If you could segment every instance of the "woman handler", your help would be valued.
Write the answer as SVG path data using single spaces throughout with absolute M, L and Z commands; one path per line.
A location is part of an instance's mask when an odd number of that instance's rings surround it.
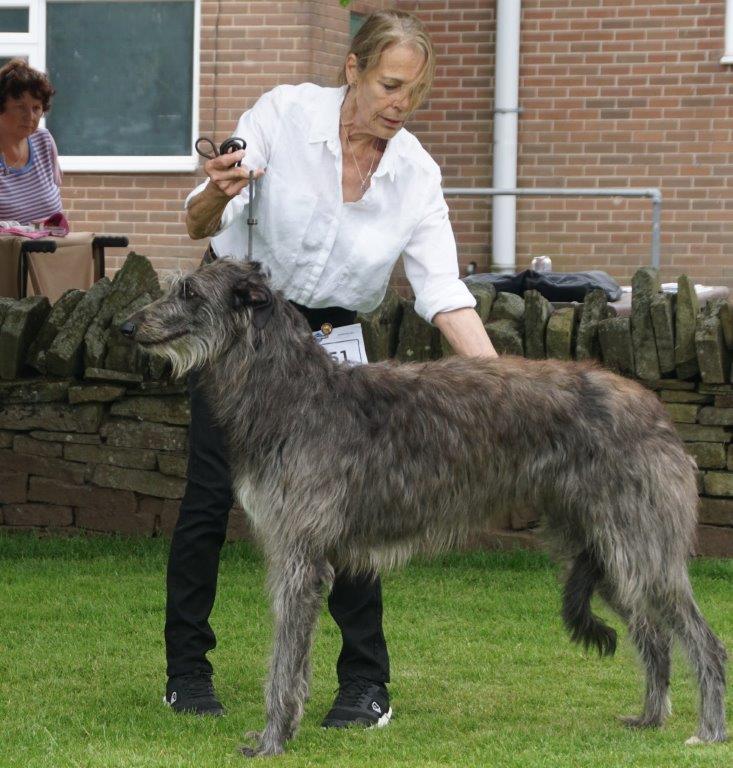
M 351 44 L 339 88 L 324 88 L 311 84 L 278 87 L 262 96 L 240 119 L 234 134 L 247 140 L 247 149 L 208 160 L 203 167 L 208 177 L 187 199 L 187 227 L 192 239 L 212 237 L 211 245 L 218 258 L 244 258 L 247 250 L 248 178 L 250 168 L 258 179 L 257 225 L 253 236 L 255 257 L 270 269 L 272 286 L 298 306 L 315 330 L 327 321 L 335 327 L 355 322 L 356 311 L 373 311 L 383 299 L 393 267 L 400 255 L 415 295 L 415 311 L 438 327 L 458 355 L 496 356 L 477 313 L 470 293 L 458 277 L 456 247 L 442 191 L 440 169 L 403 125 L 428 93 L 434 70 L 434 51 L 418 19 L 399 11 L 379 11 L 368 18 Z M 193 379 L 191 385 L 191 419 L 188 482 L 171 546 L 165 635 L 169 678 L 165 700 L 176 710 L 218 715 L 223 711 L 211 683 L 212 667 L 204 654 L 216 645 L 208 619 L 214 601 L 220 549 L 224 540 L 232 495 L 224 439 Z M 327 604 L 342 633 L 343 647 L 336 666 L 340 690 L 323 726 L 386 725 L 391 715 L 388 692 L 389 664 L 383 630 L 380 580 L 338 575 Z

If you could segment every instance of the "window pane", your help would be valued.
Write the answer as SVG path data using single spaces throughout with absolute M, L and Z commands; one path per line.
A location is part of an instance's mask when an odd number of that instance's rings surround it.
M 0 33 L 28 33 L 29 29 L 29 13 L 28 8 L 5 8 L 0 10 Z
M 350 12 L 350 35 L 352 39 L 363 25 L 366 20 L 366 15 L 360 14 L 354 12 Z
M 173 0 L 169 2 L 49 2 L 47 8 L 47 69 L 57 93 L 47 122 L 62 155 L 189 155 L 191 151 L 194 15 L 194 2 Z

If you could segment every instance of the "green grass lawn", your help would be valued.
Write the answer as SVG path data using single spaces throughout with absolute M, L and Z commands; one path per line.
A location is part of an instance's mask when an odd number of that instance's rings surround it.
M 334 624 L 324 611 L 315 646 L 311 696 L 299 734 L 277 766 L 469 766 L 516 767 L 706 766 L 720 768 L 733 766 L 733 745 L 686 748 L 683 742 L 696 728 L 696 694 L 679 651 L 675 656 L 672 687 L 674 714 L 660 732 L 630 732 L 615 717 L 639 710 L 643 685 L 634 654 L 624 631 L 616 658 L 600 660 L 568 642 L 558 614 L 560 594 L 556 569 L 541 555 L 480 553 L 412 564 L 407 570 L 384 577 L 385 627 L 391 654 L 393 722 L 383 731 L 325 732 L 318 726 L 333 697 L 339 638 Z M 223 555 L 217 606 L 213 618 L 220 646 L 212 655 L 218 691 L 230 713 L 221 719 L 174 715 L 162 705 L 165 678 L 162 630 L 167 542 L 159 540 L 79 539 L 54 540 L 18 535 L 0 538 L 0 766 L 30 768 L 103 767 L 221 768 L 246 764 L 235 751 L 244 731 L 263 726 L 263 688 L 270 642 L 270 624 L 261 558 L 247 545 L 227 545 Z M 693 581 L 703 612 L 729 649 L 733 649 L 733 562 L 704 560 L 692 564 Z M 610 622 L 621 631 L 620 621 L 611 615 Z

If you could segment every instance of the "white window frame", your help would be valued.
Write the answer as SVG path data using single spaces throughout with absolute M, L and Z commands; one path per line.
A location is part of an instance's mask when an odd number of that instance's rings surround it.
M 725 43 L 724 54 L 720 61 L 721 64 L 733 64 L 733 0 L 726 0 L 725 15 Z
M 200 46 L 201 0 L 190 0 L 194 3 L 192 116 L 191 135 L 191 151 L 190 155 L 170 156 L 120 156 L 83 156 L 59 155 L 61 169 L 66 172 L 107 172 L 130 173 L 134 172 L 161 173 L 190 172 L 198 168 L 199 158 L 193 146 L 198 134 L 200 87 Z M 20 56 L 27 57 L 29 65 L 46 72 L 46 0 L 0 0 L 0 8 L 29 8 L 29 33 L 0 33 L 0 57 Z M 149 0 L 104 0 L 104 2 L 146 2 Z M 93 0 L 74 0 L 79 3 Z M 61 3 L 65 0 L 54 0 Z

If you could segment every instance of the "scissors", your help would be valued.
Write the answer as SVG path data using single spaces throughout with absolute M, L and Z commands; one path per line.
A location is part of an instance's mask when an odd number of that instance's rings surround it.
M 194 147 L 199 155 L 208 159 L 213 159 L 217 156 L 246 149 L 246 141 L 238 137 L 227 138 L 218 149 L 209 137 L 201 137 L 196 140 Z M 249 170 L 249 216 L 247 220 L 248 230 L 248 254 L 247 259 L 251 262 L 253 255 L 253 228 L 257 223 L 255 212 L 254 187 L 255 187 L 254 170 Z M 241 167 L 241 160 L 236 163 L 235 167 Z M 208 149 L 203 149 L 204 145 L 208 145 Z
M 206 137 L 199 137 L 195 143 L 195 149 L 199 155 L 207 159 L 213 159 L 218 156 L 246 149 L 246 141 L 238 137 L 231 137 L 225 140 L 218 148 L 210 138 Z M 234 165 L 241 167 L 241 160 Z M 208 148 L 204 149 L 205 145 Z

